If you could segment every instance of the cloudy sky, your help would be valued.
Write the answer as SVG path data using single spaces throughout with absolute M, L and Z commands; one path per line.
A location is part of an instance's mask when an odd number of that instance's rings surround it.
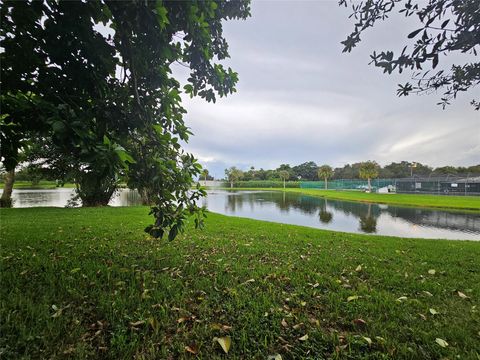
M 223 178 L 225 167 L 236 166 L 242 168 L 274 168 L 283 163 L 294 165 L 312 160 L 319 164 L 338 166 L 367 159 L 376 160 L 383 165 L 395 161 L 418 161 L 435 166 L 452 165 L 472 165 L 480 162 L 480 112 L 474 111 L 469 102 L 480 97 L 480 88 L 461 96 L 446 111 L 436 105 L 441 94 L 397 98 L 396 94 L 397 84 L 409 81 L 411 73 L 387 75 L 367 63 L 373 50 L 401 50 L 409 33 L 417 28 L 416 23 L 402 17 L 395 17 L 384 23 L 380 23 L 364 35 L 361 44 L 351 54 L 343 54 L 341 42 L 352 29 L 349 9 L 339 7 L 336 1 L 254 1 L 252 5 L 252 17 L 245 21 L 226 22 L 224 30 L 230 49 L 231 58 L 226 64 L 239 73 L 240 80 L 235 94 L 211 104 L 199 99 L 184 99 L 188 113 L 185 121 L 195 134 L 186 148 L 197 156 L 215 177 Z M 441 65 L 449 65 L 450 57 L 439 60 Z

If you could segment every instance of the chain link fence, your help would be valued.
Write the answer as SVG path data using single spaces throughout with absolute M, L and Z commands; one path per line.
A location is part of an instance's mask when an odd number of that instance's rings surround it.
M 464 176 L 452 175 L 429 177 L 418 177 L 391 179 L 371 179 L 371 185 L 372 191 L 378 192 L 414 193 L 444 195 L 475 196 L 480 195 L 480 175 L 471 175 L 469 174 Z M 326 187 L 324 181 L 305 181 L 300 183 L 300 188 L 309 188 L 337 190 L 356 190 L 363 191 L 368 189 L 368 184 L 367 180 L 351 179 L 340 179 L 328 181 Z

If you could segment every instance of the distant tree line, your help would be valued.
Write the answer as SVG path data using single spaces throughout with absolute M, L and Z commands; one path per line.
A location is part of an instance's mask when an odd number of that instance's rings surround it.
M 261 180 L 296 181 L 315 181 L 320 180 L 325 181 L 339 179 L 368 179 L 365 172 L 374 174 L 369 178 L 404 178 L 412 176 L 431 176 L 454 175 L 480 174 L 480 164 L 467 167 L 444 166 L 435 168 L 419 162 L 411 162 L 405 161 L 397 162 L 393 162 L 383 167 L 374 161 L 369 161 L 347 164 L 342 167 L 333 168 L 328 165 L 317 165 L 314 161 L 310 161 L 294 166 L 285 163 L 274 169 L 257 169 L 253 166 L 247 171 L 242 171 L 234 166 L 225 170 L 226 180 L 232 184 L 237 181 L 257 181 Z M 368 170 L 361 171 L 362 166 Z

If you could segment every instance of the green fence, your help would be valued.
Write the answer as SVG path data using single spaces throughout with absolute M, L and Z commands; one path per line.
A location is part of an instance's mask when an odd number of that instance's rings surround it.
M 364 180 L 352 179 L 341 179 L 337 180 L 332 180 L 327 182 L 327 189 L 350 190 L 363 190 L 368 188 L 368 181 Z M 371 185 L 373 190 L 391 185 L 391 186 L 395 186 L 395 179 L 371 179 Z M 325 189 L 325 181 L 305 181 L 300 183 L 300 188 Z

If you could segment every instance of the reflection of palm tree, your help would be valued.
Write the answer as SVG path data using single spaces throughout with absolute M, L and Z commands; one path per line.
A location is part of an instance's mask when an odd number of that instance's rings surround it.
M 368 233 L 376 233 L 377 219 L 376 217 L 371 214 L 371 204 L 368 204 L 368 208 L 367 213 L 368 214 L 360 216 L 359 221 L 360 219 L 360 228 L 363 232 Z
M 331 222 L 333 218 L 333 213 L 327 211 L 327 207 L 328 203 L 326 199 L 325 198 L 324 203 L 321 208 L 319 214 L 319 218 L 322 223 L 327 224 Z
M 320 210 L 319 214 L 319 218 L 322 223 L 327 224 L 331 222 L 333 218 L 333 214 L 330 212 L 324 210 Z

